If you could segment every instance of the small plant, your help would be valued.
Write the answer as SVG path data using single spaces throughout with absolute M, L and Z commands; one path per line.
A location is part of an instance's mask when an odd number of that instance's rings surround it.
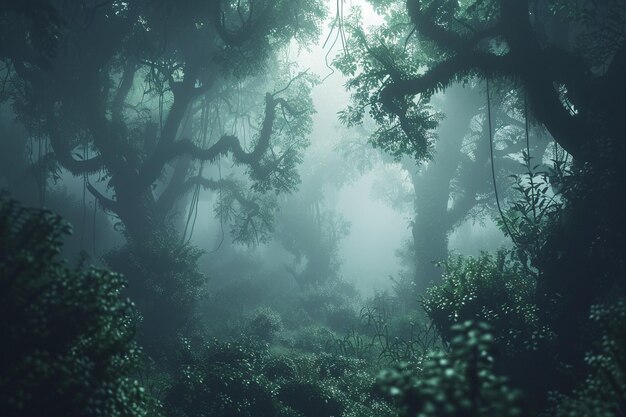
M 510 207 L 503 216 L 497 222 L 502 231 L 511 237 L 517 249 L 517 255 L 526 269 L 535 276 L 538 271 L 533 266 L 533 262 L 539 258 L 541 249 L 545 244 L 548 235 L 546 231 L 550 224 L 555 221 L 562 208 L 562 199 L 560 194 L 567 172 L 566 161 L 560 160 L 556 155 L 553 161 L 553 166 L 547 170 L 540 170 L 541 165 L 532 165 L 532 159 L 527 152 L 523 150 L 523 163 L 527 173 L 510 175 L 514 182 L 513 190 L 517 192 L 518 198 L 510 203 Z
M 327 350 L 331 350 L 338 354 L 353 358 L 371 361 L 386 365 L 408 362 L 416 363 L 422 360 L 425 354 L 429 351 L 440 345 L 438 333 L 432 324 L 424 324 L 416 317 L 408 315 L 396 316 L 389 312 L 394 309 L 389 307 L 388 303 L 380 303 L 380 297 L 376 298 L 378 306 L 367 306 L 361 309 L 360 319 L 361 323 L 360 330 L 353 328 L 341 338 L 331 335 L 326 345 Z

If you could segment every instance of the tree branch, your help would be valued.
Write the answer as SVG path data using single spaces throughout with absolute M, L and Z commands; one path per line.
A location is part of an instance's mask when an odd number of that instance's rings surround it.
M 200 176 L 195 176 L 186 180 L 180 190 L 180 196 L 188 192 L 195 186 L 200 186 L 205 189 L 216 191 L 220 190 L 229 192 L 241 206 L 249 210 L 251 216 L 257 215 L 260 211 L 259 205 L 254 201 L 247 198 L 243 195 L 240 188 L 235 181 L 227 179 L 214 180 Z
M 214 161 L 218 156 L 231 154 L 236 163 L 248 165 L 254 170 L 260 169 L 260 160 L 269 147 L 275 118 L 276 105 L 285 100 L 273 98 L 271 94 L 267 92 L 265 102 L 265 115 L 257 143 L 251 152 L 246 152 L 242 147 L 237 137 L 230 135 L 223 136 L 213 145 L 207 149 L 202 149 L 188 139 L 180 140 L 161 150 L 154 153 L 152 158 L 145 166 L 140 175 L 144 185 L 149 185 L 159 176 L 163 166 L 168 162 L 181 155 L 189 155 L 196 160 Z
M 91 184 L 87 182 L 86 186 L 90 193 L 96 198 L 98 202 L 104 209 L 112 212 L 117 213 L 118 207 L 118 203 L 115 201 L 105 196 L 101 193 Z
M 241 26 L 238 30 L 231 30 L 226 27 L 225 15 L 221 8 L 222 0 L 214 0 L 212 3 L 212 8 L 215 30 L 219 36 L 227 45 L 237 47 L 241 46 L 250 39 L 257 33 L 261 32 L 259 29 L 261 25 L 266 24 L 269 17 L 269 11 L 272 9 L 269 6 L 262 10 L 256 18 L 253 17 L 254 11 L 254 1 L 250 0 L 249 12 L 245 21 L 239 13 Z
M 51 145 L 56 159 L 61 165 L 64 168 L 74 175 L 91 174 L 95 173 L 104 168 L 104 161 L 101 155 L 85 160 L 78 160 L 73 158 L 71 149 L 67 141 L 62 138 L 57 126 L 55 118 L 49 105 L 46 114 L 46 123 Z
M 396 114 L 401 120 L 405 115 L 401 104 L 407 95 L 428 94 L 444 89 L 457 79 L 476 73 L 488 78 L 499 76 L 522 82 L 526 88 L 535 117 L 542 122 L 562 147 L 577 159 L 588 160 L 591 156 L 583 148 L 591 133 L 588 121 L 580 115 L 571 115 L 563 105 L 553 83 L 564 83 L 575 98 L 589 96 L 591 83 L 580 60 L 565 51 L 542 50 L 532 30 L 528 14 L 528 0 L 503 0 L 500 21 L 482 34 L 500 35 L 507 41 L 510 51 L 504 55 L 496 55 L 480 50 L 473 41 L 468 41 L 434 23 L 428 14 L 421 11 L 419 0 L 414 0 L 407 3 L 408 12 L 419 31 L 439 44 L 453 51 L 454 55 L 435 65 L 423 75 L 407 80 L 395 80 L 384 88 L 379 95 L 379 100 L 386 110 Z

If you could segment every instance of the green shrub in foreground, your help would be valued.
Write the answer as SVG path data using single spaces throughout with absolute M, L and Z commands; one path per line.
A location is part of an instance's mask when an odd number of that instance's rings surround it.
M 62 236 L 70 231 L 69 226 L 50 212 L 19 207 L 17 203 L 0 200 L 0 309 L 2 342 L 0 346 L 0 414 L 5 417 L 21 416 L 102 417 L 143 416 L 147 414 L 147 398 L 142 387 L 132 376 L 138 367 L 140 351 L 134 341 L 135 325 L 130 302 L 119 298 L 124 282 L 119 275 L 93 268 L 71 268 L 59 258 Z
M 420 368 L 413 366 L 399 366 L 394 369 L 385 371 L 378 377 L 382 391 L 397 403 L 401 417 L 514 417 L 523 415 L 520 403 L 521 396 L 519 392 L 508 387 L 505 378 L 494 375 L 493 338 L 489 332 L 489 327 L 483 323 L 470 321 L 453 326 L 453 335 L 449 352 L 434 352 L 424 361 Z

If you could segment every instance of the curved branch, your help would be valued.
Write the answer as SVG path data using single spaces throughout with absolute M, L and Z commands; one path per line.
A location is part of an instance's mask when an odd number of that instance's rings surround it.
M 311 68 L 307 68 L 307 69 L 301 72 L 297 75 L 289 80 L 289 81 L 285 87 L 271 94 L 274 97 L 289 89 L 293 82 L 307 74 Z
M 116 213 L 118 209 L 118 203 L 115 201 L 105 196 L 96 189 L 91 183 L 87 182 L 86 186 L 88 190 L 96 199 L 103 209 Z
M 237 47 L 241 46 L 247 41 L 253 37 L 258 31 L 259 26 L 266 23 L 271 7 L 268 7 L 262 10 L 258 17 L 253 18 L 254 10 L 254 1 L 250 0 L 248 15 L 244 20 L 238 7 L 241 25 L 237 31 L 226 28 L 225 15 L 221 8 L 221 0 L 216 0 L 212 2 L 214 23 L 216 32 L 219 36 L 227 45 Z
M 384 108 L 402 119 L 406 115 L 402 105 L 408 95 L 429 94 L 444 89 L 459 78 L 477 73 L 486 78 L 498 76 L 522 82 L 525 86 L 536 118 L 545 125 L 552 135 L 564 149 L 578 159 L 587 160 L 593 156 L 583 150 L 585 141 L 589 139 L 590 130 L 582 115 L 571 115 L 564 107 L 554 86 L 553 82 L 563 82 L 574 95 L 585 97 L 590 90 L 589 78 L 579 60 L 564 51 L 542 49 L 536 39 L 528 19 L 528 1 L 503 0 L 500 21 L 484 33 L 499 34 L 508 42 L 510 50 L 504 55 L 494 55 L 476 48 L 476 44 L 466 40 L 434 23 L 419 8 L 420 0 L 408 1 L 408 10 L 418 30 L 439 44 L 455 51 L 455 55 L 435 65 L 423 75 L 407 80 L 394 80 L 380 92 L 379 99 Z
M 71 152 L 72 150 L 68 145 L 67 141 L 62 139 L 50 108 L 49 107 L 46 116 L 46 123 L 52 149 L 53 149 L 56 160 L 60 163 L 62 167 L 68 170 L 71 174 L 75 175 L 90 174 L 95 173 L 104 168 L 104 161 L 101 155 L 85 160 L 80 160 L 74 159 Z
M 237 137 L 232 135 L 224 135 L 213 145 L 206 150 L 199 147 L 189 139 L 184 139 L 174 143 L 160 151 L 157 151 L 143 169 L 141 174 L 143 185 L 149 185 L 159 176 L 162 168 L 166 163 L 181 155 L 189 155 L 196 160 L 214 161 L 218 156 L 231 154 L 236 163 L 248 165 L 253 169 L 259 169 L 259 163 L 264 153 L 269 149 L 273 126 L 276 115 L 276 105 L 284 103 L 284 99 L 276 99 L 268 92 L 265 98 L 265 114 L 258 140 L 252 152 L 246 152 L 242 147 Z
M 447 87 L 463 75 L 468 75 L 473 71 L 481 72 L 484 76 L 492 76 L 496 74 L 506 75 L 514 70 L 514 61 L 508 56 L 498 56 L 479 51 L 462 51 L 456 55 L 434 66 L 424 74 L 414 78 L 394 81 L 383 88 L 379 95 L 380 102 L 389 110 L 397 114 L 398 106 L 395 100 L 400 100 L 406 95 L 430 94 Z

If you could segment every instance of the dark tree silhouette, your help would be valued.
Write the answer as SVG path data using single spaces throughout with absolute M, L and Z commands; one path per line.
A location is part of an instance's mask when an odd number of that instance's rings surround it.
M 538 268 L 536 295 L 541 315 L 558 336 L 556 343 L 557 357 L 567 363 L 580 363 L 589 342 L 589 335 L 580 332 L 591 304 L 624 292 L 624 266 L 621 258 L 624 251 L 626 224 L 623 214 L 626 204 L 622 191 L 626 186 L 626 174 L 623 163 L 625 122 L 622 116 L 626 107 L 626 43 L 623 30 L 626 20 L 626 6 L 623 1 L 588 1 L 582 2 L 497 0 L 461 2 L 441 0 L 430 1 L 408 0 L 401 16 L 387 25 L 387 32 L 406 30 L 405 46 L 396 48 L 374 45 L 366 51 L 382 65 L 366 65 L 364 73 L 356 74 L 354 64 L 342 63 L 354 75 L 349 85 L 356 89 L 356 102 L 361 106 L 371 106 L 370 112 L 381 125 L 372 140 L 375 145 L 398 154 L 409 154 L 419 159 L 428 157 L 431 148 L 433 121 L 427 102 L 435 93 L 447 89 L 457 82 L 466 82 L 476 78 L 489 81 L 491 93 L 503 86 L 518 97 L 516 107 L 528 110 L 528 117 L 548 131 L 557 143 L 573 157 L 573 170 L 564 183 L 554 184 L 561 192 L 565 203 L 553 222 L 544 232 L 547 236 L 531 262 Z M 347 112 L 348 120 L 357 121 L 363 114 L 362 107 L 353 107 Z M 385 11 L 394 6 L 393 2 L 372 0 L 373 5 Z
M 257 199 L 230 179 L 188 178 L 193 161 L 215 162 L 219 157 L 227 157 L 246 170 L 259 191 L 291 191 L 298 181 L 294 170 L 307 130 L 310 107 L 304 87 L 309 79 L 304 76 L 286 79 L 274 89 L 290 86 L 274 94 L 266 94 L 259 107 L 247 116 L 260 121 L 255 140 L 244 147 L 234 132 L 215 129 L 217 136 L 203 145 L 194 136 L 200 129 L 189 129 L 189 124 L 199 126 L 201 109 L 210 106 L 229 107 L 237 85 L 243 80 L 262 74 L 275 52 L 295 37 L 304 43 L 316 35 L 324 9 L 320 2 L 301 2 L 252 0 L 247 2 L 193 1 L 182 3 L 168 1 L 146 2 L 44 2 L 4 2 L 0 28 L 4 39 L 0 54 L 4 62 L 5 94 L 24 124 L 37 127 L 48 152 L 44 158 L 75 175 L 90 177 L 100 173 L 108 180 L 106 190 L 89 181 L 88 188 L 104 209 L 118 216 L 130 238 L 141 240 L 162 227 L 177 200 L 195 184 L 230 197 L 231 208 L 247 219 L 240 225 L 246 229 L 264 224 L 253 220 L 258 217 Z M 224 109 L 221 124 L 233 117 Z

